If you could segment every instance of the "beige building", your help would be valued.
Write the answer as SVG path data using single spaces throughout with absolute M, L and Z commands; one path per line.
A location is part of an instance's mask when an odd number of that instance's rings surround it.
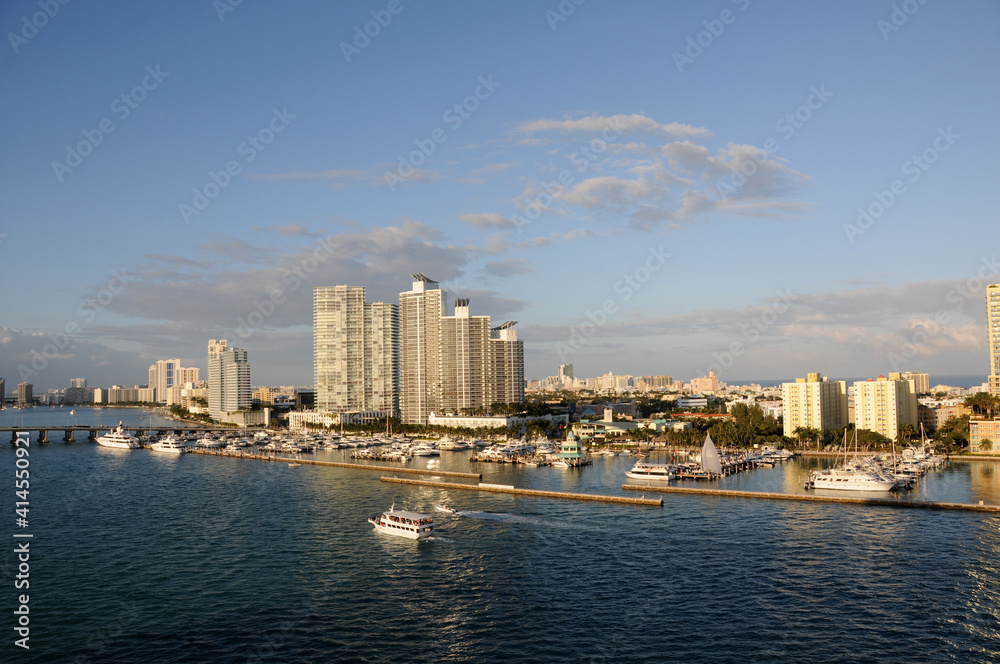
M 880 374 L 879 379 L 854 382 L 854 393 L 855 422 L 858 429 L 864 429 L 878 433 L 892 440 L 897 440 L 901 425 L 908 424 L 917 429 L 919 425 L 915 386 L 913 380 L 891 380 Z
M 782 400 L 783 434 L 787 437 L 795 436 L 795 430 L 800 427 L 811 427 L 824 432 L 847 426 L 849 420 L 846 381 L 830 381 L 817 373 L 808 373 L 806 378 L 797 378 L 795 383 L 782 383 Z
M 984 454 L 1000 454 L 1000 417 L 992 419 L 978 418 L 970 418 L 970 429 L 969 434 L 970 452 Z
M 987 286 L 987 317 L 990 369 L 988 380 L 990 392 L 995 395 L 1000 395 L 1000 283 Z
M 889 380 L 913 380 L 916 394 L 926 394 L 930 392 L 930 388 L 929 373 L 900 372 L 889 373 Z

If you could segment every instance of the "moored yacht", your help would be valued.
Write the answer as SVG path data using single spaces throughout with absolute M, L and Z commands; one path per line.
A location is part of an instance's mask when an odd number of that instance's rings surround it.
M 389 510 L 377 516 L 369 518 L 368 522 L 373 524 L 376 530 L 381 533 L 394 535 L 412 539 L 421 539 L 430 536 L 434 527 L 433 519 L 429 516 L 418 513 L 395 510 L 394 505 Z
M 134 436 L 125 431 L 122 421 L 115 430 L 109 432 L 104 435 L 97 438 L 97 443 L 101 446 L 124 449 L 136 449 L 141 447 L 140 441 Z
M 662 480 L 670 480 L 675 479 L 676 475 L 673 470 L 673 466 L 662 464 L 654 464 L 639 462 L 634 465 L 632 469 L 626 472 L 627 477 L 633 479 Z
M 188 452 L 187 448 L 181 440 L 177 436 L 169 435 L 153 443 L 150 447 L 153 451 L 175 454 L 182 454 Z
M 896 484 L 895 480 L 870 471 L 855 469 L 848 469 L 835 468 L 813 472 L 806 488 L 843 490 L 858 491 L 875 491 L 884 492 L 893 489 Z

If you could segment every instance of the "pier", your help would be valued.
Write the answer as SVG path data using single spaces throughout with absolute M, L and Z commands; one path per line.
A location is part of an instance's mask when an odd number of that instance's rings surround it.
M 850 504 L 905 508 L 1000 513 L 1000 506 L 994 505 L 895 500 L 890 499 L 841 496 L 824 496 L 738 490 L 710 489 L 687 487 L 659 486 L 624 484 L 622 490 L 634 491 L 741 498 L 846 504 Z
M 324 461 L 248 453 L 244 454 L 228 452 L 217 450 L 200 450 L 194 449 L 189 452 L 195 454 L 233 458 L 292 463 L 329 467 L 385 472 L 433 475 L 455 478 L 481 480 L 481 474 L 450 471 L 443 471 L 432 469 L 402 468 L 374 465 Z
M 517 488 L 512 486 L 489 484 L 465 484 L 383 476 L 380 481 L 389 483 L 413 485 L 449 489 L 456 489 L 549 498 L 650 506 L 662 507 L 663 500 L 659 498 L 653 499 L 643 497 L 635 498 L 624 496 L 613 496 L 529 489 Z

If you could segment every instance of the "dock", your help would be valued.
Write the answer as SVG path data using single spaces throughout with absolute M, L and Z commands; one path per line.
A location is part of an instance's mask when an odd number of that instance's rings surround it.
M 850 504 L 904 508 L 1000 513 L 1000 506 L 994 505 L 919 501 L 896 500 L 880 498 L 825 496 L 737 490 L 711 489 L 688 487 L 656 486 L 646 485 L 624 484 L 622 490 L 635 491 L 725 497 L 844 504 Z
M 439 470 L 396 467 L 375 465 L 311 460 L 307 459 L 256 454 L 243 454 L 214 450 L 190 450 L 190 453 L 212 456 L 291 463 L 372 471 L 431 475 L 478 480 L 482 478 L 481 474 Z
M 509 485 L 483 484 L 467 484 L 382 476 L 381 482 L 440 488 L 498 493 L 538 497 L 624 504 L 662 507 L 663 502 L 662 498 L 634 498 L 627 496 L 613 496 L 552 491 L 517 488 Z

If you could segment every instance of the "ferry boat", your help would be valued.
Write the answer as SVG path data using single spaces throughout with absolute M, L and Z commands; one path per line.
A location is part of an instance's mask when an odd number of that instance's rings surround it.
M 183 454 L 189 451 L 182 441 L 175 436 L 171 435 L 153 443 L 150 447 L 153 451 L 176 454 Z
M 659 464 L 652 464 L 640 462 L 634 465 L 632 469 L 626 472 L 627 477 L 633 479 L 660 480 L 671 480 L 677 478 L 671 465 Z
M 862 491 L 875 491 L 884 492 L 895 488 L 895 480 L 884 477 L 876 473 L 860 470 L 834 468 L 820 471 L 814 471 L 805 488 Z
M 373 524 L 377 532 L 415 539 L 422 539 L 431 535 L 434 527 L 433 519 L 425 514 L 395 510 L 394 505 L 389 510 L 378 516 L 369 518 L 368 522 Z
M 125 431 L 122 421 L 115 430 L 109 432 L 104 435 L 97 438 L 97 443 L 101 446 L 124 449 L 136 449 L 141 447 L 140 441 L 135 437 Z

